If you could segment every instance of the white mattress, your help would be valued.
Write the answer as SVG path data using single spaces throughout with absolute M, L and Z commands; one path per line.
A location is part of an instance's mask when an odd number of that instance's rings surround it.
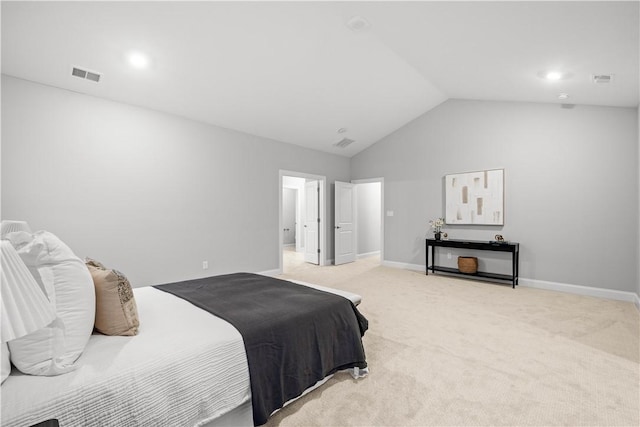
M 141 325 L 136 337 L 117 337 L 93 335 L 73 372 L 55 377 L 42 377 L 23 375 L 15 370 L 1 386 L 2 415 L 1 426 L 27 426 L 52 418 L 58 419 L 61 426 L 144 426 L 198 426 L 217 419 L 244 404 L 250 403 L 250 387 L 246 356 L 241 335 L 233 326 L 179 298 L 151 287 L 134 289 Z M 362 298 L 357 295 L 299 282 L 303 284 L 344 296 L 358 304 Z M 251 419 L 244 415 L 247 425 L 252 425 Z

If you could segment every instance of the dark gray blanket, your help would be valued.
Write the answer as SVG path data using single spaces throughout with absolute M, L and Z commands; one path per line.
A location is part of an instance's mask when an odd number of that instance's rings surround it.
M 361 338 L 368 326 L 368 322 L 347 298 L 270 277 L 247 273 L 232 274 L 156 286 L 156 288 L 178 296 L 232 324 L 242 335 L 246 350 L 250 375 L 254 424 L 263 425 L 273 411 L 282 407 L 285 402 L 301 395 L 303 391 L 328 375 L 342 369 L 367 366 Z

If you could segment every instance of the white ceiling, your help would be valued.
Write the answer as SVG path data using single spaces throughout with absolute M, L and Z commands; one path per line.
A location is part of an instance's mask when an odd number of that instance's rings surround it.
M 349 157 L 450 98 L 565 103 L 634 107 L 639 103 L 639 1 L 469 2 L 2 2 L 2 73 L 15 77 L 174 114 L 219 126 Z M 133 69 L 125 58 L 132 49 L 144 52 L 151 58 L 151 67 L 143 70 Z M 73 65 L 104 73 L 101 83 L 96 83 L 70 76 Z M 345 23 L 354 16 L 362 16 L 372 25 L 363 31 L 352 31 Z M 557 82 L 546 81 L 538 75 L 553 68 L 572 76 Z M 591 84 L 591 74 L 614 74 L 611 84 Z M 357 141 L 345 149 L 332 146 L 344 137 Z M 571 96 L 566 102 L 556 98 L 561 91 Z

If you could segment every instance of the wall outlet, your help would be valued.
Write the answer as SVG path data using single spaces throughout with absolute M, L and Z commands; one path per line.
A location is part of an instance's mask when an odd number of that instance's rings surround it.
M 394 211 L 390 210 L 387 210 L 386 215 L 389 217 L 393 217 L 394 215 Z
M 447 259 L 452 259 L 452 254 L 449 250 L 447 253 Z
M 203 261 L 202 264 L 202 268 L 205 270 L 209 268 L 209 264 L 208 261 Z

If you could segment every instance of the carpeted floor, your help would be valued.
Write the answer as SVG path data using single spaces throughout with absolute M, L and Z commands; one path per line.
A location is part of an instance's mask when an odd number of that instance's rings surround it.
M 275 414 L 266 426 L 640 426 L 639 355 L 640 316 L 634 304 L 521 287 L 514 290 L 509 286 L 432 275 L 380 266 L 376 257 L 341 266 L 318 267 L 298 262 L 285 263 L 285 278 L 294 278 L 354 292 L 364 296 L 359 310 L 369 319 L 370 328 L 363 339 L 370 369 L 369 377 L 356 381 L 346 374 L 338 374 L 323 386 Z

